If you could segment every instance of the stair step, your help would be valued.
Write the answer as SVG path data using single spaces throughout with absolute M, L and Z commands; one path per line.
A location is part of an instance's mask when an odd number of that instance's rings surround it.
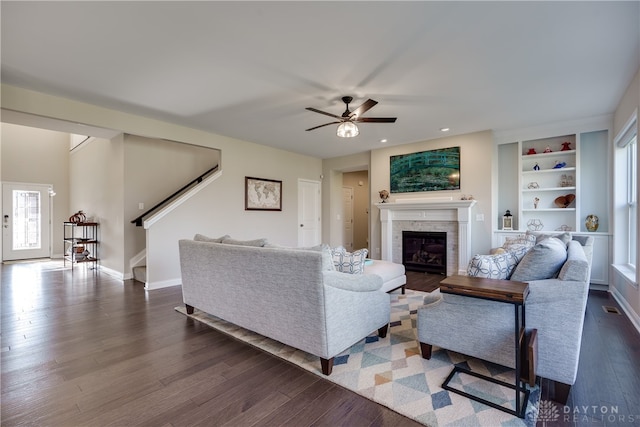
M 138 267 L 133 267 L 133 279 L 140 282 L 145 283 L 146 283 L 147 277 L 147 270 L 146 266 L 136 266 Z

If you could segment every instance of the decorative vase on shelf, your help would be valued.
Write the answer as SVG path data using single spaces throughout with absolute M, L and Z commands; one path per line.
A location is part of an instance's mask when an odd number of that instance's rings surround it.
M 597 231 L 599 224 L 599 217 L 593 214 L 588 214 L 585 221 L 585 226 L 588 231 L 593 232 Z
M 388 198 L 389 198 L 389 192 L 386 190 L 382 190 L 378 192 L 381 199 L 381 203 L 386 203 Z

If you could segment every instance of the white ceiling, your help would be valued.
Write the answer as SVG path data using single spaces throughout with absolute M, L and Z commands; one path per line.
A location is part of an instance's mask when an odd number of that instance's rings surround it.
M 640 65 L 640 2 L 374 2 L 242 2 L 154 2 L 21 2 L 1 1 L 1 78 L 4 83 L 322 158 L 346 155 L 384 146 L 379 140 L 386 138 L 390 146 L 442 137 L 441 127 L 451 127 L 450 135 L 484 130 L 517 128 L 613 113 L 621 97 Z M 361 124 L 358 138 L 338 139 L 335 124 L 308 133 L 304 130 L 333 120 L 304 108 L 313 107 L 340 115 L 344 109 L 341 96 L 354 95 L 354 109 L 369 97 L 380 102 L 363 117 L 398 117 L 396 124 Z

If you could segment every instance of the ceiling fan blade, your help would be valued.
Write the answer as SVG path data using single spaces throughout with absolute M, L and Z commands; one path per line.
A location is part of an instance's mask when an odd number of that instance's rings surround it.
M 359 118 L 353 121 L 356 121 L 354 122 L 373 123 L 394 123 L 398 119 L 396 118 L 371 118 L 368 117 L 364 118 Z
M 325 126 L 326 126 L 334 124 L 338 124 L 342 122 L 340 121 L 336 121 L 338 122 L 334 122 L 328 123 L 314 127 L 305 130 L 308 131 L 314 130 Z
M 363 104 L 353 111 L 351 113 L 348 117 L 352 117 L 354 116 L 359 117 L 361 116 L 367 111 L 377 104 L 378 102 L 371 99 L 366 100 Z
M 340 119 L 341 117 L 331 113 L 326 112 L 316 109 L 312 107 L 307 107 L 306 110 L 307 110 L 325 115 L 335 118 L 336 118 Z

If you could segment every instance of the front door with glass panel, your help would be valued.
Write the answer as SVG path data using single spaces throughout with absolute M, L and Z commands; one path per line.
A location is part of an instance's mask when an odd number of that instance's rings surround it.
M 49 190 L 50 186 L 37 184 L 2 183 L 3 201 L 2 223 L 3 231 L 3 250 L 2 257 L 3 261 L 29 259 L 50 257 L 50 203 Z

